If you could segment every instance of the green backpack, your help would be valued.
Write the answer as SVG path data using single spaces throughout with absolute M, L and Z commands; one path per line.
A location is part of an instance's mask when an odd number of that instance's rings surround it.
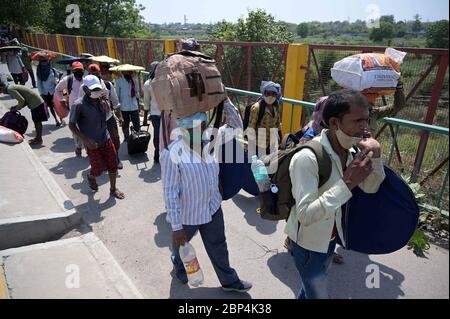
M 332 165 L 330 158 L 322 144 L 315 140 L 311 140 L 304 143 L 293 144 L 285 148 L 281 148 L 276 152 L 265 157 L 261 158 L 268 170 L 271 183 L 277 186 L 278 192 L 273 194 L 270 190 L 259 194 L 260 208 L 261 218 L 269 220 L 286 220 L 289 216 L 291 208 L 296 204 L 292 194 L 292 184 L 290 178 L 289 167 L 293 156 L 301 150 L 307 148 L 313 151 L 317 159 L 319 171 L 319 187 L 325 184 L 331 175 Z M 269 174 L 276 169 L 275 173 Z

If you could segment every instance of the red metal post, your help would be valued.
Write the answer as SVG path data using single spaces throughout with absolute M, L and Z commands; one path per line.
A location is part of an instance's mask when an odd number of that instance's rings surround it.
M 250 91 L 252 90 L 252 47 L 250 46 L 248 47 L 247 48 L 247 90 Z
M 320 71 L 316 57 L 315 52 L 313 51 L 311 52 L 313 59 L 317 72 L 318 76 L 318 80 L 321 86 L 324 97 L 326 95 L 326 91 L 322 80 L 321 77 Z
M 430 101 L 428 105 L 428 109 L 424 124 L 432 124 L 435 116 L 439 100 L 442 87 L 445 77 L 448 66 L 448 56 L 439 56 L 439 67 L 435 83 Z M 428 141 L 429 133 L 422 131 L 421 133 L 421 137 L 416 155 L 415 162 L 415 168 L 412 175 L 414 181 L 415 180 L 420 170 L 423 160 L 424 155 Z
M 154 58 L 153 50 L 152 41 L 147 41 L 147 66 L 150 65 L 151 62 L 153 62 Z

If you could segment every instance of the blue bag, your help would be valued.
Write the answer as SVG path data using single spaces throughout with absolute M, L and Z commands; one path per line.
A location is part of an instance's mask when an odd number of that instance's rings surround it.
M 259 192 L 258 188 L 251 171 L 251 159 L 249 159 L 248 154 L 240 143 L 234 139 L 225 144 L 221 145 L 221 152 L 219 155 L 220 162 L 219 164 L 220 168 L 219 179 L 220 180 L 222 196 L 223 200 L 227 200 L 235 196 L 242 188 L 253 195 L 257 195 Z M 226 161 L 226 156 L 225 152 L 231 151 L 231 147 L 233 150 L 233 156 L 232 161 Z M 243 159 L 236 156 L 238 154 L 244 154 Z
M 343 211 L 342 218 L 345 240 L 348 249 L 359 252 L 369 254 L 387 254 L 398 250 L 405 246 L 412 236 L 417 226 L 419 217 L 419 208 L 416 202 L 414 195 L 408 185 L 394 172 L 389 168 L 385 166 L 384 169 L 386 176 L 377 193 L 373 194 L 364 193 L 358 186 L 352 191 L 353 196 L 346 205 L 345 211 Z M 339 239 L 338 243 L 342 245 Z

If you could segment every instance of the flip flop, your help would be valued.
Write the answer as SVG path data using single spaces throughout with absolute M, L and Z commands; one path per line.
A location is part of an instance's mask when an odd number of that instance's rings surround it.
M 110 196 L 112 196 L 118 199 L 123 199 L 125 198 L 125 194 L 116 188 L 115 190 L 110 190 Z
M 344 262 L 344 260 L 342 256 L 336 253 L 333 253 L 333 263 L 339 264 L 343 264 Z
M 29 145 L 42 145 L 43 141 L 41 139 L 40 141 L 35 139 L 32 139 L 28 141 Z
M 288 237 L 285 239 L 284 246 L 287 250 L 289 252 L 291 251 L 291 247 L 290 238 Z

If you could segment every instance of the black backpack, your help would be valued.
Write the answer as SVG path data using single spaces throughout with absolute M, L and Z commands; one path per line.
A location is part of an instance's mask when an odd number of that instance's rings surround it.
M 67 87 L 68 95 L 70 95 L 72 90 L 73 82 L 73 76 L 74 78 L 73 74 L 71 74 L 66 77 L 68 77 L 67 82 Z
M 110 91 L 111 91 L 112 83 L 109 81 L 107 81 L 103 80 L 107 89 Z M 108 99 L 111 111 L 113 111 L 113 107 L 112 102 L 108 96 Z

